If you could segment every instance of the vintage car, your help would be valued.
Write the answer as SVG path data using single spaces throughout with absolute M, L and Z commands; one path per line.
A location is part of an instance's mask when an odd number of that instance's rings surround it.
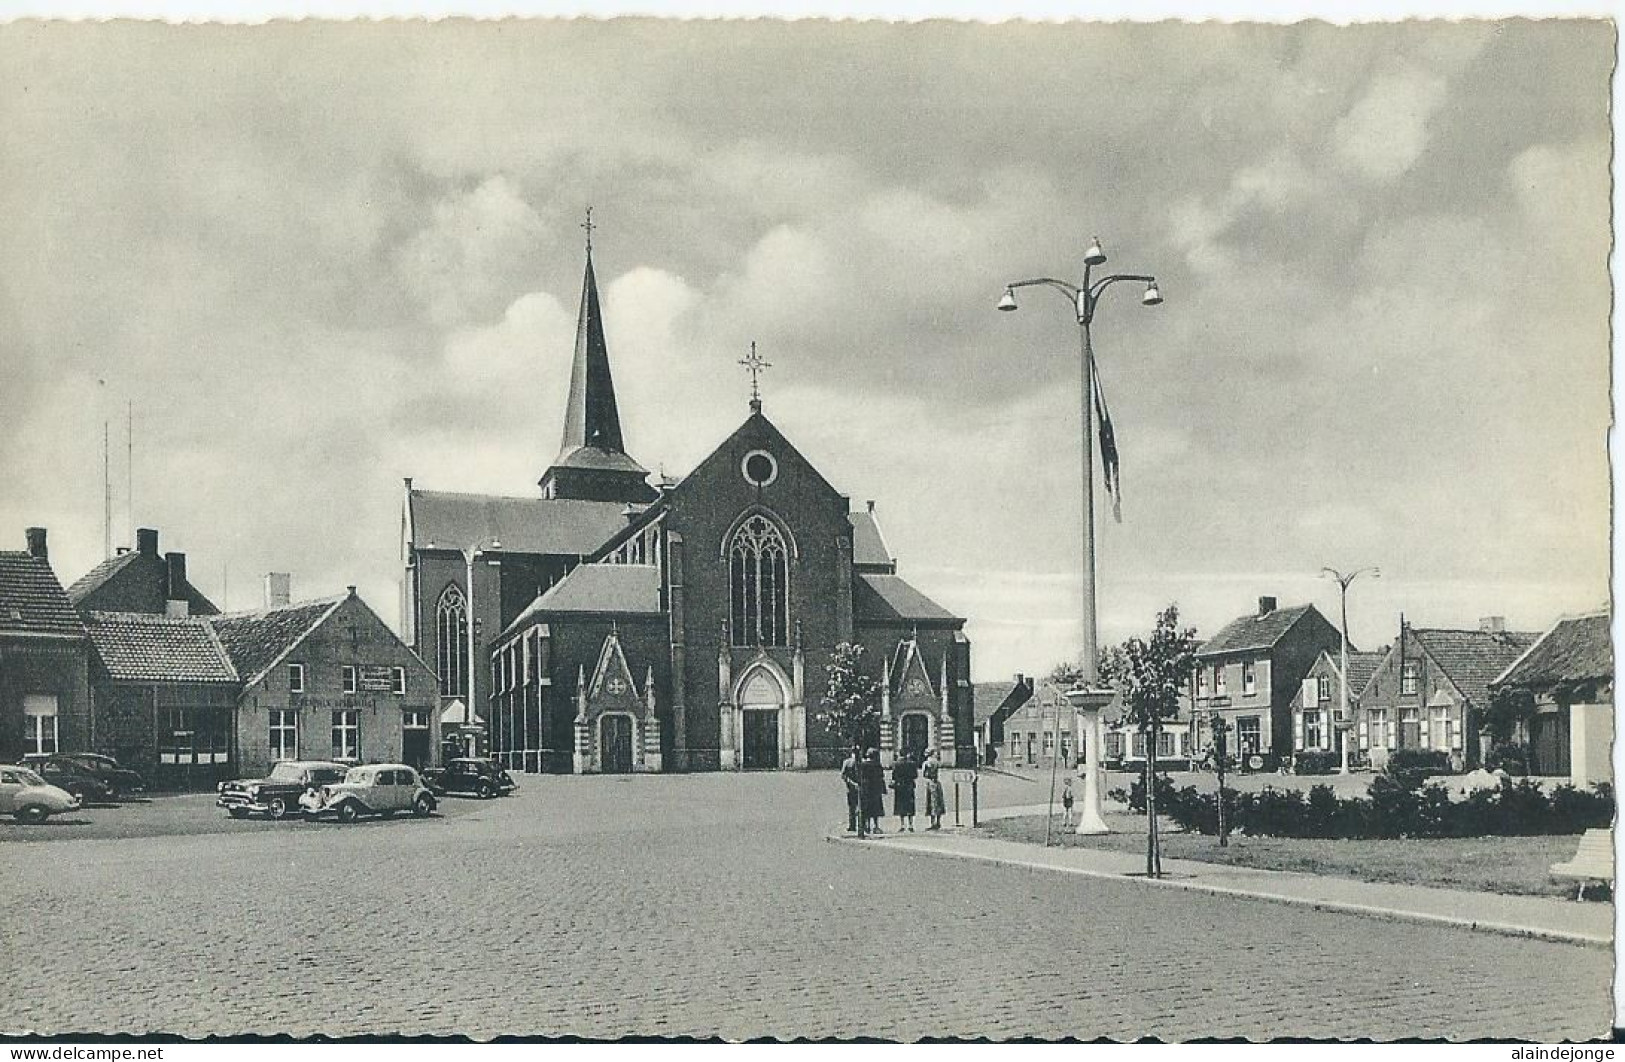
M 23 765 L 36 772 L 47 784 L 55 786 L 80 799 L 83 804 L 113 800 L 112 791 L 106 783 L 74 761 L 55 755 L 30 755 L 24 757 Z
M 353 822 L 365 815 L 377 815 L 387 818 L 404 810 L 422 818 L 433 812 L 438 804 L 435 797 L 412 767 L 401 764 L 383 763 L 350 768 L 342 780 L 309 791 L 301 798 L 300 805 L 308 818 L 335 817 L 342 822 Z
M 82 805 L 79 798 L 56 786 L 48 783 L 30 768 L 18 765 L 0 766 L 0 814 L 9 813 L 20 823 L 35 824 L 43 822 L 51 815 L 76 810 Z
M 492 760 L 486 758 L 465 757 L 448 760 L 443 768 L 426 770 L 424 774 L 426 783 L 436 794 L 460 793 L 469 794 L 485 799 L 512 793 L 518 787 L 508 772 Z
M 140 774 L 133 770 L 123 767 L 113 757 L 96 753 L 58 753 L 55 759 L 71 764 L 100 780 L 104 786 L 106 799 L 115 801 L 128 794 L 145 791 L 146 783 Z
M 308 791 L 343 779 L 348 769 L 344 764 L 328 761 L 306 761 L 288 760 L 275 763 L 266 778 L 220 782 L 217 788 L 217 806 L 224 808 L 232 818 L 241 818 L 257 812 L 277 821 L 298 810 L 301 796 Z

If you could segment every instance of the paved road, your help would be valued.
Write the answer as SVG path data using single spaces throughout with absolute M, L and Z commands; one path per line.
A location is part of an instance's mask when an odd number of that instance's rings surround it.
M 97 838 L 67 829 L 42 843 L 0 843 L 8 913 L 0 923 L 5 1026 L 47 1032 L 523 1034 L 829 1037 L 1346 1037 L 1591 1037 L 1608 1031 L 1610 957 L 1606 952 L 979 865 L 825 843 L 823 833 L 843 812 L 828 774 L 523 779 L 520 794 L 500 802 L 449 802 L 446 816 L 348 826 L 289 823 L 218 830 L 217 813 L 198 797 L 114 810 L 134 836 Z M 147 836 L 143 822 L 190 818 L 218 832 Z

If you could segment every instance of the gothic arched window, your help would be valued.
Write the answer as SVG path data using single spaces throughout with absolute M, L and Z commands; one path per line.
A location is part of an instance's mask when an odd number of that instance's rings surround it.
M 448 697 L 466 695 L 465 677 L 468 673 L 467 614 L 463 593 L 457 585 L 451 584 L 446 587 L 439 600 L 436 613 L 437 655 L 440 695 Z
M 740 646 L 782 646 L 787 644 L 789 621 L 788 551 L 784 538 L 776 526 L 764 516 L 756 515 L 746 520 L 734 533 L 728 549 L 731 593 L 731 627 L 733 644 Z

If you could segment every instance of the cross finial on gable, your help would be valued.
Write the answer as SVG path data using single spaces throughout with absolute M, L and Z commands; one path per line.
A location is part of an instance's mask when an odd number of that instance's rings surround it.
M 751 393 L 750 406 L 753 412 L 759 413 L 762 406 L 759 387 L 759 375 L 765 369 L 771 367 L 771 363 L 767 361 L 758 353 L 756 343 L 752 340 L 749 355 L 739 360 L 739 364 L 745 366 L 751 378 Z

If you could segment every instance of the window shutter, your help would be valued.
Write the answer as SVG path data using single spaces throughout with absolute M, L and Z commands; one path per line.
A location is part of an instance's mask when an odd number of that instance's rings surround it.
M 1318 705 L 1319 699 L 1318 688 L 1318 678 L 1310 677 L 1303 680 L 1300 695 L 1301 703 L 1306 709 Z
M 1305 732 L 1303 711 L 1294 712 L 1294 717 L 1296 725 L 1296 730 L 1295 747 L 1300 750 L 1304 749 Z
M 1430 748 L 1430 727 L 1427 719 L 1423 717 L 1422 713 L 1418 710 L 1417 717 L 1417 725 L 1419 736 L 1419 747 L 1424 748 Z
M 1359 717 L 1358 730 L 1359 744 L 1362 749 L 1369 749 L 1370 745 L 1368 722 L 1363 714 Z
M 1456 727 L 1454 719 L 1447 716 L 1445 722 L 1445 739 L 1446 747 L 1450 749 L 1456 749 L 1460 748 L 1460 737 L 1459 728 Z

